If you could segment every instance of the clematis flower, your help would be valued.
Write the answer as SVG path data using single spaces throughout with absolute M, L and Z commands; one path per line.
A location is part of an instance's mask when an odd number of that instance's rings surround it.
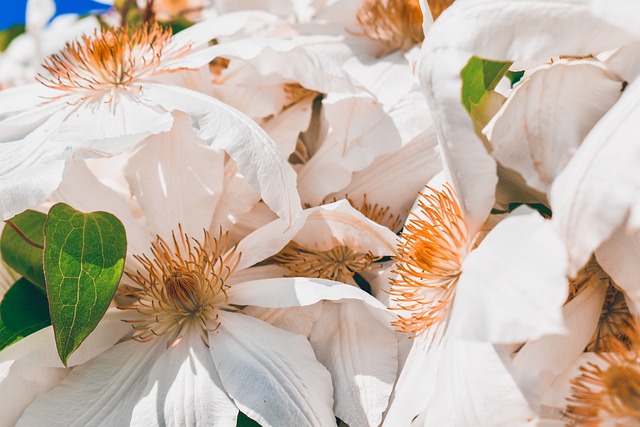
M 223 194 L 238 187 L 219 182 L 228 160 L 223 152 L 208 147 L 180 128 L 175 134 L 153 136 L 155 141 L 141 145 L 131 159 L 127 173 L 136 207 L 145 214 L 140 220 L 133 214 L 131 202 L 98 182 L 81 161 L 68 166 L 64 181 L 54 196 L 87 211 L 108 209 L 119 217 L 127 228 L 129 254 L 125 266 L 126 274 L 114 303 L 120 309 L 111 309 L 92 334 L 70 360 L 71 372 L 60 374 L 51 327 L 40 331 L 1 352 L 0 362 L 8 365 L 7 377 L 0 384 L 0 394 L 10 393 L 5 385 L 24 377 L 22 370 L 33 365 L 42 371 L 41 384 L 16 397 L 11 422 L 24 425 L 55 422 L 65 425 L 98 423 L 115 424 L 190 424 L 202 422 L 234 426 L 239 409 L 262 425 L 335 425 L 332 378 L 305 336 L 271 325 L 252 315 L 252 307 L 290 311 L 298 324 L 311 326 L 322 319 L 322 329 L 313 333 L 321 347 L 315 350 L 323 355 L 327 338 L 322 331 L 341 330 L 336 321 L 346 318 L 332 311 L 330 307 L 347 310 L 354 313 L 374 330 L 386 330 L 382 352 L 396 354 L 395 345 L 388 346 L 388 334 L 395 343 L 395 336 L 388 326 L 384 306 L 357 288 L 321 279 L 293 278 L 263 279 L 259 267 L 249 268 L 282 248 L 296 228 L 279 218 L 233 245 L 228 234 L 210 223 L 215 216 L 228 217 L 221 211 L 234 210 L 234 199 Z M 354 353 L 356 341 L 346 335 L 340 349 L 348 354 L 328 355 L 322 361 L 339 369 L 342 365 L 340 359 Z M 358 336 L 361 325 L 350 325 L 359 342 L 380 339 L 371 329 Z M 379 375 L 395 377 L 395 368 L 387 362 Z M 365 385 L 376 381 L 378 374 L 369 370 Z M 184 117 L 175 119 L 179 128 L 188 125 Z M 319 309 L 326 310 L 326 316 L 319 316 Z M 80 180 L 84 186 L 73 185 Z
M 640 420 L 640 413 L 638 399 L 638 392 L 640 388 L 640 339 L 638 335 L 637 326 L 628 329 L 626 342 L 614 339 L 610 343 L 611 351 L 607 353 L 599 353 L 597 360 L 590 361 L 580 366 L 580 374 L 571 381 L 571 395 L 567 400 L 566 416 L 571 422 L 582 425 L 636 425 Z
M 519 208 L 487 232 L 475 229 L 467 222 L 453 190 L 447 183 L 442 190 L 428 189 L 428 193 L 422 194 L 414 211 L 405 226 L 398 252 L 397 274 L 390 291 L 398 316 L 395 325 L 402 331 L 416 337 L 397 384 L 393 402 L 385 421 L 388 425 L 405 424 L 416 415 L 424 413 L 429 421 L 441 416 L 437 384 L 446 381 L 446 375 L 437 373 L 440 367 L 451 375 L 456 372 L 456 360 L 443 355 L 457 347 L 472 346 L 468 341 L 479 341 L 478 345 L 518 343 L 552 334 L 563 334 L 565 330 L 561 309 L 567 295 L 566 258 L 562 242 L 555 234 L 549 221 L 526 208 Z M 497 425 L 522 412 L 511 413 L 490 411 L 482 415 L 467 411 L 460 412 L 460 425 Z M 483 350 L 491 366 L 500 367 L 499 355 L 490 345 Z M 462 382 L 454 381 L 447 387 L 466 387 Z M 513 408 L 524 408 L 522 401 Z M 516 384 L 512 378 L 504 381 Z M 449 397 L 459 392 L 452 390 Z
M 169 130 L 173 124 L 172 110 L 189 114 L 192 129 L 212 146 L 225 149 L 236 161 L 240 170 L 278 214 L 290 219 L 301 209 L 294 188 L 294 173 L 280 156 L 273 142 L 259 126 L 241 113 L 211 97 L 164 82 L 162 76 L 206 65 L 213 58 L 207 49 L 198 50 L 216 36 L 237 31 L 252 17 L 251 13 L 203 22 L 173 36 L 170 31 L 157 24 L 144 25 L 135 30 L 122 27 L 100 31 L 70 43 L 58 54 L 50 56 L 43 64 L 47 72 L 40 74 L 40 85 L 31 85 L 0 92 L 0 115 L 7 115 L 0 123 L 1 136 L 0 186 L 1 190 L 0 209 L 3 218 L 7 218 L 41 201 L 53 192 L 60 182 L 66 159 L 70 156 L 107 156 L 121 152 L 150 135 Z

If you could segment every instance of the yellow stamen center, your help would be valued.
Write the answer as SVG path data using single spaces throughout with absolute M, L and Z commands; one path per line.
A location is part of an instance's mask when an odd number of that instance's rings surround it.
M 624 294 L 618 290 L 610 276 L 602 269 L 594 257 L 593 257 L 574 279 L 570 281 L 570 289 L 568 301 L 570 301 L 585 288 L 591 286 L 601 283 L 607 285 L 607 292 L 596 329 L 591 339 L 586 348 L 587 352 L 607 352 L 611 351 L 608 346 L 611 342 L 619 341 L 624 343 L 630 341 L 625 333 L 631 330 L 633 323 L 633 317 L 629 310 L 625 300 Z
M 118 307 L 124 310 L 133 310 L 140 314 L 138 318 L 125 320 L 133 325 L 134 331 L 132 338 L 143 343 L 157 336 L 168 334 L 168 342 L 177 345 L 186 333 L 195 329 L 204 343 L 208 345 L 208 333 L 214 331 L 219 327 L 218 310 L 236 310 L 227 305 L 226 284 L 240 257 L 234 257 L 235 248 L 227 253 L 228 235 L 221 232 L 217 238 L 212 238 L 206 231 L 202 242 L 189 238 L 179 226 L 178 238 L 174 232 L 171 245 L 159 236 L 151 247 L 151 257 L 144 255 L 134 256 L 143 267 L 143 271 L 126 272 L 127 276 L 134 284 L 121 286 L 119 290 L 122 296 L 135 298 L 135 303 Z
M 172 31 L 156 23 L 153 24 L 144 24 L 134 31 L 128 27 L 119 27 L 94 31 L 93 36 L 83 35 L 76 41 L 68 42 L 60 52 L 45 59 L 43 66 L 47 73 L 38 76 L 39 81 L 46 86 L 64 92 L 60 97 L 81 92 L 85 95 L 83 99 L 116 89 L 127 89 L 136 81 L 144 77 L 166 72 L 159 69 L 163 55 L 181 56 L 190 50 L 190 45 L 179 47 L 171 46 Z
M 353 276 L 371 265 L 377 259 L 371 254 L 354 251 L 347 246 L 341 245 L 328 250 L 316 250 L 305 247 L 292 241 L 279 253 L 272 260 L 291 271 L 291 276 L 322 278 L 353 284 Z
M 396 270 L 398 277 L 392 281 L 392 286 L 390 291 L 391 299 L 397 303 L 397 309 L 407 310 L 409 315 L 399 315 L 395 324 L 402 332 L 418 335 L 424 332 L 432 326 L 440 324 L 447 315 L 455 294 L 456 285 L 461 272 L 462 263 L 472 245 L 468 235 L 468 231 L 453 190 L 450 186 L 445 185 L 443 190 L 439 191 L 429 188 L 430 194 L 422 193 L 418 204 L 419 212 L 410 216 L 406 224 L 399 243 Z
M 422 26 L 422 14 L 418 0 L 364 0 L 364 1 L 356 16 L 357 22 L 366 37 L 380 42 L 391 50 L 404 50 L 422 42 L 424 38 Z
M 601 360 L 599 364 L 590 362 L 580 367 L 581 375 L 572 380 L 572 395 L 568 400 L 567 417 L 578 425 L 593 426 L 598 426 L 605 422 L 609 425 L 633 426 L 640 425 L 640 341 L 637 330 L 630 329 L 624 333 L 630 339 L 630 343 L 623 343 L 614 339 L 609 345 L 611 352 L 598 354 Z

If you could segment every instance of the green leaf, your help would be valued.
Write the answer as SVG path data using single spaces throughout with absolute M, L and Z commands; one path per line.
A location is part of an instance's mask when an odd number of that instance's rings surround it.
M 511 86 L 512 87 L 521 80 L 524 75 L 525 71 L 509 71 L 506 73 L 506 77 L 510 80 Z
M 239 412 L 236 426 L 239 427 L 261 427 L 259 423 L 248 417 L 248 416 L 241 412 Z
M 5 29 L 0 32 L 0 52 L 4 52 L 8 47 L 13 40 L 19 35 L 25 32 L 25 26 L 21 24 L 18 24 Z
M 46 296 L 34 285 L 27 280 L 23 278 L 15 283 L 6 293 L 0 305 L 0 350 L 37 331 L 51 325 L 48 304 Z
M 22 237 L 9 225 L 4 226 L 0 240 L 0 251 L 5 262 L 18 273 L 40 288 L 44 292 L 46 287 L 43 269 L 43 250 L 27 242 L 24 237 L 36 244 L 42 246 L 44 243 L 44 224 L 46 219 L 46 215 L 40 212 L 28 210 L 18 215 L 17 215 L 10 220 L 13 225 L 17 227 L 24 236 Z
M 512 63 L 510 62 L 500 62 L 487 60 L 474 56 L 469 61 L 463 69 L 461 73 L 462 83 L 462 102 L 467 111 L 471 112 L 471 106 L 478 103 L 485 93 L 493 90 L 508 70 Z
M 50 311 L 58 352 L 62 362 L 66 365 L 68 358 L 94 329 L 106 311 L 114 295 L 123 271 L 126 252 L 126 233 L 123 225 L 114 215 L 104 212 L 82 213 L 63 203 L 58 203 L 51 208 L 45 226 L 44 267 Z

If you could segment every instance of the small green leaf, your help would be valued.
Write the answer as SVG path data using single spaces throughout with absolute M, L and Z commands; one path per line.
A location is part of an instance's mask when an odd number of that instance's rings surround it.
M 236 426 L 239 427 L 261 427 L 259 423 L 248 417 L 248 416 L 241 412 L 239 412 Z
M 512 87 L 521 80 L 524 75 L 525 71 L 507 71 L 506 76 L 510 81 Z
M 462 83 L 462 102 L 467 111 L 471 112 L 471 106 L 478 103 L 485 93 L 494 89 L 499 82 L 508 70 L 512 63 L 510 62 L 500 62 L 487 60 L 474 56 L 469 61 L 463 69 L 461 73 Z
M 25 26 L 21 24 L 18 24 L 5 29 L 0 32 L 0 52 L 4 52 L 8 47 L 13 40 L 19 35 L 25 32 Z
M 25 238 L 38 245 L 42 246 L 44 243 L 44 224 L 46 219 L 46 215 L 40 212 L 28 210 L 18 215 L 17 215 L 10 220 L 13 225 L 17 227 L 24 236 L 20 236 L 11 226 L 5 224 L 0 239 L 0 251 L 5 262 L 17 272 L 44 291 L 46 287 L 45 282 L 43 268 L 43 250 L 26 241 Z
M 68 358 L 95 328 L 107 309 L 114 295 L 123 271 L 126 252 L 126 233 L 123 225 L 114 215 L 104 212 L 82 213 L 63 203 L 58 203 L 51 208 L 45 226 L 44 267 L 50 311 L 58 352 L 62 362 L 66 365 Z
M 15 283 L 6 293 L 0 305 L 0 350 L 37 331 L 51 325 L 47 300 L 45 295 L 34 285 L 27 280 L 23 278 Z

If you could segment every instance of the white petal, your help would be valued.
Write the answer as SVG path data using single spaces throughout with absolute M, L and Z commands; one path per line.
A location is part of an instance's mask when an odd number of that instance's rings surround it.
M 239 222 L 242 217 L 243 221 L 246 215 L 253 207 L 257 205 L 261 198 L 260 195 L 238 171 L 236 163 L 231 159 L 226 160 L 224 166 L 223 190 L 211 219 L 211 232 L 216 233 L 221 226 L 225 231 Z M 262 203 L 272 218 L 277 216 Z
M 2 403 L 2 419 L 0 419 L 0 426 L 14 426 L 22 414 L 24 410 L 38 395 L 46 392 L 60 383 L 67 375 L 70 370 L 59 368 L 49 368 L 35 367 L 20 361 L 7 361 L 0 364 L 0 400 Z
M 38 82 L 33 84 L 25 85 L 8 88 L 0 91 L 0 117 L 6 113 L 21 111 L 34 108 L 41 105 L 47 98 L 59 95 L 57 91 L 48 89 Z
M 301 245 L 321 250 L 328 250 L 339 245 L 349 246 L 350 249 L 361 252 L 370 252 L 376 256 L 391 256 L 396 254 L 397 235 L 387 228 L 370 220 L 350 205 L 348 201 L 344 200 L 312 208 L 305 210 L 301 219 L 305 223 L 293 239 Z
M 493 343 L 515 343 L 565 331 L 561 308 L 567 296 L 568 286 L 566 275 L 566 255 L 562 243 L 554 232 L 552 225 L 537 213 L 525 207 L 521 207 L 500 223 L 490 232 L 477 249 L 471 252 L 464 261 L 460 278 L 457 287 L 448 331 L 450 336 L 468 339 L 489 341 Z
M 424 185 L 438 172 L 443 168 L 437 149 L 437 138 L 435 132 L 430 129 L 395 152 L 378 157 L 368 168 L 354 173 L 348 186 L 328 196 L 328 199 L 347 196 L 354 201 L 366 195 L 367 203 L 376 204 L 382 207 L 389 207 L 391 213 L 401 216 L 403 220 L 416 199 L 418 192 L 424 189 Z
M 330 375 L 322 365 L 316 360 L 310 345 L 304 337 L 278 329 L 252 317 L 236 313 L 222 312 L 219 317 L 221 324 L 218 330 L 210 334 L 211 354 L 225 389 L 243 413 L 263 426 L 298 425 L 330 426 L 335 424 L 332 408 L 332 392 Z
M 598 248 L 596 252 L 596 258 L 601 266 L 613 280 L 618 287 L 624 291 L 627 301 L 631 300 L 629 306 L 632 311 L 637 313 L 640 308 L 640 264 L 636 261 L 640 255 L 640 230 L 633 229 L 632 227 L 622 227 L 613 234 L 611 238 Z
M 222 57 L 233 60 L 235 58 L 246 60 L 264 76 L 275 74 L 283 77 L 290 81 L 297 82 L 305 88 L 325 93 L 338 92 L 354 92 L 354 87 L 348 76 L 342 68 L 339 59 L 334 56 L 328 55 L 309 43 L 316 42 L 322 48 L 322 40 L 310 38 L 307 46 L 303 45 L 305 38 L 295 41 L 274 38 L 268 39 L 251 38 L 232 42 L 219 44 L 209 48 L 216 57 Z
M 96 151 L 100 153 L 116 154 L 125 150 L 149 135 L 169 130 L 173 122 L 171 115 L 162 109 L 141 103 L 141 98 L 122 92 L 111 95 L 112 99 L 108 100 L 103 100 L 77 108 L 70 114 L 66 118 L 52 138 L 58 142 L 82 147 L 89 151 Z
M 530 418 L 534 415 L 499 355 L 490 344 L 485 343 L 456 340 L 446 344 L 441 355 L 435 378 L 427 377 L 424 381 L 438 381 L 429 405 L 424 412 L 423 424 L 417 425 L 432 426 L 448 425 L 457 426 L 476 426 L 489 427 L 501 425 L 510 426 L 517 421 Z
M 308 97 L 287 108 L 279 114 L 265 122 L 262 126 L 278 146 L 281 154 L 284 158 L 288 158 L 295 149 L 299 134 L 307 129 L 311 118 L 314 97 Z
M 166 348 L 148 374 L 147 386 L 142 393 L 143 397 L 136 404 L 132 415 L 131 424 L 141 426 L 185 426 L 206 425 L 235 427 L 238 413 L 238 409 L 224 390 L 209 350 L 199 338 L 193 334 L 180 342 L 176 348 Z
M 320 316 L 322 312 L 322 303 L 317 303 L 309 306 L 299 307 L 275 308 L 268 308 L 248 306 L 243 309 L 244 313 L 268 323 L 276 327 L 299 335 L 308 336 L 311 332 L 313 326 Z
M 461 103 L 462 83 L 460 73 L 467 64 L 472 55 L 464 52 L 441 50 L 427 54 L 419 64 L 418 74 L 426 93 L 436 126 L 442 158 L 447 177 L 456 191 L 462 211 L 471 234 L 479 230 L 489 214 L 495 200 L 495 188 L 497 183 L 496 162 L 488 153 L 482 142 L 475 133 L 470 116 Z
M 351 427 L 380 425 L 383 412 L 387 406 L 398 368 L 397 354 L 397 338 L 389 323 L 381 324 L 370 319 L 367 307 L 357 301 L 345 301 L 340 303 L 326 302 L 323 306 L 322 314 L 311 331 L 310 340 L 318 360 L 326 366 L 332 374 L 334 389 L 335 412 L 337 417 L 344 421 Z
M 152 236 L 156 234 L 170 238 L 170 231 L 177 231 L 178 224 L 182 225 L 183 231 L 193 238 L 201 238 L 204 229 L 208 229 L 215 208 L 222 191 L 224 164 L 224 152 L 209 148 L 193 133 L 186 116 L 180 116 L 175 119 L 174 126 L 170 132 L 155 135 L 147 139 L 141 147 L 132 155 L 125 172 L 133 193 L 145 214 L 147 228 Z
M 160 339 L 146 344 L 130 341 L 116 345 L 90 362 L 75 368 L 61 384 L 47 393 L 40 395 L 26 410 L 17 426 L 72 426 L 77 427 L 89 425 L 129 425 L 135 404 L 140 400 L 150 371 L 155 362 L 164 350 L 165 345 L 164 340 Z
M 330 94 L 323 101 L 323 113 L 328 124 L 329 131 L 320 148 L 299 171 L 298 180 L 298 188 L 303 200 L 313 205 L 320 204 L 327 195 L 344 187 L 349 183 L 352 172 L 361 170 L 368 166 L 379 156 L 401 148 L 401 139 L 399 131 L 391 117 L 375 99 L 368 95 Z
M 214 147 L 226 150 L 236 162 L 240 171 L 248 180 L 255 189 L 259 191 L 265 202 L 277 213 L 288 222 L 292 222 L 301 212 L 300 200 L 296 191 L 295 176 L 293 170 L 280 154 L 276 145 L 257 124 L 240 112 L 208 96 L 181 88 L 148 84 L 143 91 L 144 94 L 155 99 L 169 110 L 179 110 L 189 114 L 192 126 L 196 134 Z
M 214 39 L 235 34 L 250 27 L 256 28 L 269 26 L 274 24 L 277 18 L 271 14 L 256 10 L 233 13 L 229 13 L 199 22 L 173 36 L 171 44 L 163 52 L 163 62 L 161 70 L 193 69 L 207 64 L 215 58 L 216 52 L 209 49 L 197 50 L 202 46 Z M 172 58 L 171 51 L 174 47 L 179 53 L 181 47 L 189 45 L 196 50 L 185 55 L 178 55 Z M 168 56 L 168 60 L 164 59 Z
M 428 381 L 428 377 L 434 379 L 434 375 L 427 372 L 436 370 L 439 355 L 441 351 L 438 347 L 428 348 L 426 333 L 413 339 L 411 349 L 397 381 L 392 397 L 392 401 L 385 417 L 383 427 L 403 427 L 410 426 L 412 421 L 423 412 L 431 397 L 436 385 L 434 380 Z
M 539 339 L 527 342 L 518 352 L 514 358 L 514 377 L 525 394 L 534 402 L 538 402 L 542 391 L 546 389 L 556 377 L 565 371 L 584 350 L 592 337 L 599 320 L 607 288 L 604 283 L 597 283 L 581 291 L 576 297 L 563 308 L 563 313 L 567 329 L 567 334 L 546 336 Z
M 51 196 L 54 202 L 64 202 L 83 212 L 105 211 L 113 214 L 124 224 L 127 235 L 128 254 L 134 254 L 145 252 L 149 246 L 149 239 L 147 233 L 134 217 L 133 212 L 133 206 L 126 199 L 98 181 L 83 161 L 75 161 L 71 160 L 67 162 L 62 182 L 53 195 Z
M 325 279 L 307 278 L 287 278 L 266 279 L 240 283 L 233 285 L 227 292 L 230 303 L 238 305 L 250 305 L 262 307 L 280 308 L 306 306 L 314 304 L 320 301 L 336 301 L 346 299 L 360 300 L 373 308 L 369 313 L 381 323 L 388 323 L 394 319 L 390 312 L 386 311 L 384 305 L 367 293 L 356 287 Z
M 621 94 L 622 83 L 619 78 L 609 72 L 601 63 L 594 61 L 563 61 L 538 68 L 519 83 L 501 109 L 494 117 L 485 130 L 493 148 L 492 155 L 505 166 L 519 172 L 525 179 L 528 185 L 542 192 L 546 192 L 548 187 L 562 170 L 590 130 L 617 100 Z M 589 95 L 584 97 L 585 86 L 589 88 Z
M 512 60 L 523 61 L 534 60 L 541 63 L 560 55 L 587 55 L 611 49 L 635 41 L 634 37 L 591 14 L 583 2 L 568 0 L 473 0 L 454 3 L 433 25 L 426 40 L 430 50 L 434 51 L 448 48 L 463 50 L 473 55 L 494 60 Z M 495 25 L 500 21 L 505 25 Z
M 569 273 L 573 276 L 586 262 L 597 247 L 613 234 L 628 216 L 632 207 L 640 197 L 640 175 L 628 172 L 635 170 L 637 162 L 640 158 L 640 145 L 633 143 L 640 120 L 640 82 L 636 81 L 627 87 L 621 98 L 594 127 L 564 170 L 558 177 L 551 188 L 550 201 L 553 212 L 553 221 L 569 252 Z
M 58 356 L 52 327 L 46 327 L 24 338 L 18 342 L 4 349 L 0 354 L 0 362 L 11 360 L 18 360 L 33 366 L 42 367 L 60 368 L 64 367 Z M 132 325 L 122 322 L 122 312 L 114 308 L 108 310 L 96 328 L 69 358 L 68 363 L 69 367 L 84 363 L 112 347 L 131 329 Z

